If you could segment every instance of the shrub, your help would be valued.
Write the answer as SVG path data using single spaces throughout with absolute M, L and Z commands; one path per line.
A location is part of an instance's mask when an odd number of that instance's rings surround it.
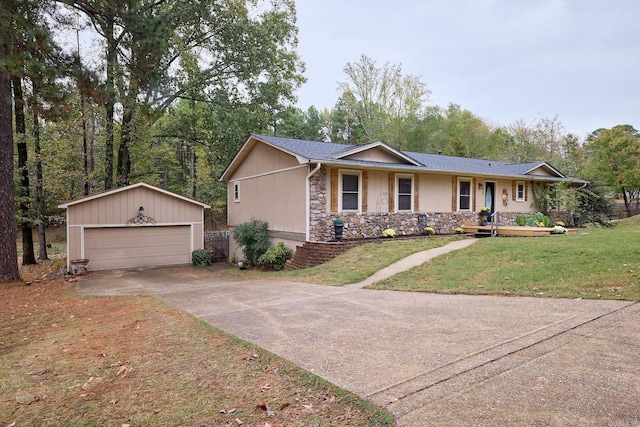
M 563 226 L 557 225 L 553 227 L 551 231 L 552 234 L 562 234 L 566 233 L 566 229 Z
M 208 266 L 212 264 L 211 254 L 209 251 L 202 249 L 197 249 L 192 252 L 192 262 L 195 266 L 202 267 Z
M 286 264 L 286 261 L 291 258 L 292 254 L 292 250 L 285 246 L 283 242 L 279 242 L 276 246 L 272 246 L 268 248 L 266 252 L 257 259 L 257 265 L 264 268 L 275 270 L 282 270 Z
M 536 213 L 531 215 L 523 216 L 519 216 L 515 218 L 515 221 L 518 226 L 543 227 L 549 227 L 550 221 L 549 217 L 539 212 Z
M 395 232 L 393 229 L 389 228 L 390 229 L 385 229 L 382 234 L 384 236 L 382 237 L 387 237 L 392 238 L 390 237 L 395 237 Z
M 431 227 L 426 227 L 425 229 L 424 227 L 423 233 L 427 235 L 433 235 L 435 234 L 435 230 Z
M 255 265 L 259 257 L 266 252 L 270 245 L 269 237 L 267 231 L 268 223 L 265 221 L 254 219 L 252 220 L 235 226 L 233 232 L 233 239 L 237 242 L 238 246 L 242 248 L 245 259 L 250 266 Z
M 454 231 L 455 231 L 456 234 L 464 234 L 464 229 L 460 227 L 456 227 Z
M 556 221 L 555 225 L 558 226 L 565 227 L 565 223 L 562 221 Z

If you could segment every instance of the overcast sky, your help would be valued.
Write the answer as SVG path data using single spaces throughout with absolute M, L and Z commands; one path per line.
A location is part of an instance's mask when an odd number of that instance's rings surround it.
M 347 62 L 357 62 L 363 53 L 381 66 L 386 62 L 402 64 L 403 74 L 419 75 L 432 92 L 429 104 L 445 107 L 450 103 L 456 103 L 494 125 L 505 126 L 520 119 L 532 124 L 539 116 L 551 118 L 557 115 L 568 133 L 573 133 L 581 137 L 598 128 L 609 128 L 618 124 L 630 124 L 640 130 L 640 0 L 460 0 L 296 0 L 299 32 L 298 52 L 306 64 L 306 82 L 298 92 L 298 106 L 305 110 L 312 105 L 320 110 L 333 107 L 340 95 L 337 85 L 346 78 L 342 70 Z

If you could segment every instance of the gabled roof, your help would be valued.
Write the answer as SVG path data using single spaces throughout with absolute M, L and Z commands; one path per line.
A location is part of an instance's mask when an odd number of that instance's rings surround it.
M 377 141 L 379 142 L 375 142 L 363 145 L 355 146 L 335 156 L 336 159 L 344 159 L 350 156 L 370 150 L 378 148 L 381 149 L 389 154 L 398 158 L 414 166 L 422 166 L 422 164 L 416 160 L 412 158 L 405 153 L 390 146 L 381 141 Z
M 567 177 L 545 162 L 511 163 L 492 160 L 487 160 L 403 151 L 396 149 L 381 141 L 363 145 L 343 144 L 302 140 L 258 134 L 252 134 L 222 175 L 221 180 L 225 181 L 239 163 L 256 143 L 261 142 L 294 156 L 300 164 L 311 163 L 320 163 L 345 167 L 356 167 L 421 172 L 438 172 L 448 174 L 505 177 L 518 179 L 550 181 L 566 181 L 583 184 L 588 181 Z M 348 157 L 358 153 L 362 153 L 374 149 L 381 149 L 400 160 L 400 163 L 348 159 Z M 539 169 L 544 170 L 548 175 L 532 174 Z
M 58 205 L 58 208 L 66 209 L 70 206 L 86 202 L 111 195 L 141 187 L 156 191 L 181 200 L 201 206 L 204 208 L 210 208 L 210 206 L 194 200 L 168 191 L 142 182 L 126 186 L 117 188 L 94 194 L 72 201 Z

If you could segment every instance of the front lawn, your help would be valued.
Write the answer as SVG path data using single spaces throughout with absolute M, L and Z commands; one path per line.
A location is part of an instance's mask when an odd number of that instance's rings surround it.
M 579 230 L 578 235 L 567 235 L 531 238 L 486 238 L 463 250 L 453 252 L 371 286 L 370 288 L 455 294 L 454 293 L 600 299 L 612 299 L 640 301 L 640 220 L 634 218 L 621 222 L 614 228 L 588 228 Z
M 241 271 L 237 269 L 229 269 L 228 272 L 252 278 L 266 278 L 338 286 L 362 281 L 382 269 L 405 257 L 418 252 L 442 246 L 465 237 L 458 236 L 438 236 L 408 239 L 383 239 L 376 242 L 368 243 L 356 247 L 340 255 L 329 262 L 310 268 L 292 271 L 268 272 L 253 270 Z

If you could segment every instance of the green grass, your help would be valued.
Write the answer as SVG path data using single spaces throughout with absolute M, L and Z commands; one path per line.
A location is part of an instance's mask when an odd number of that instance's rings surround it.
M 453 293 L 600 299 L 611 299 L 640 301 L 640 217 L 622 221 L 614 228 L 590 228 L 579 230 L 579 235 L 570 235 L 530 238 L 486 238 L 463 250 L 439 257 L 429 262 L 376 284 L 371 288 L 442 293 Z
M 390 265 L 402 258 L 418 252 L 442 246 L 453 241 L 462 239 L 462 236 L 448 236 L 411 239 L 385 239 L 377 243 L 368 243 L 352 249 L 324 264 L 314 267 L 300 270 L 279 272 L 243 271 L 232 269 L 227 271 L 254 278 L 268 278 L 338 286 L 362 281 L 377 271 Z

